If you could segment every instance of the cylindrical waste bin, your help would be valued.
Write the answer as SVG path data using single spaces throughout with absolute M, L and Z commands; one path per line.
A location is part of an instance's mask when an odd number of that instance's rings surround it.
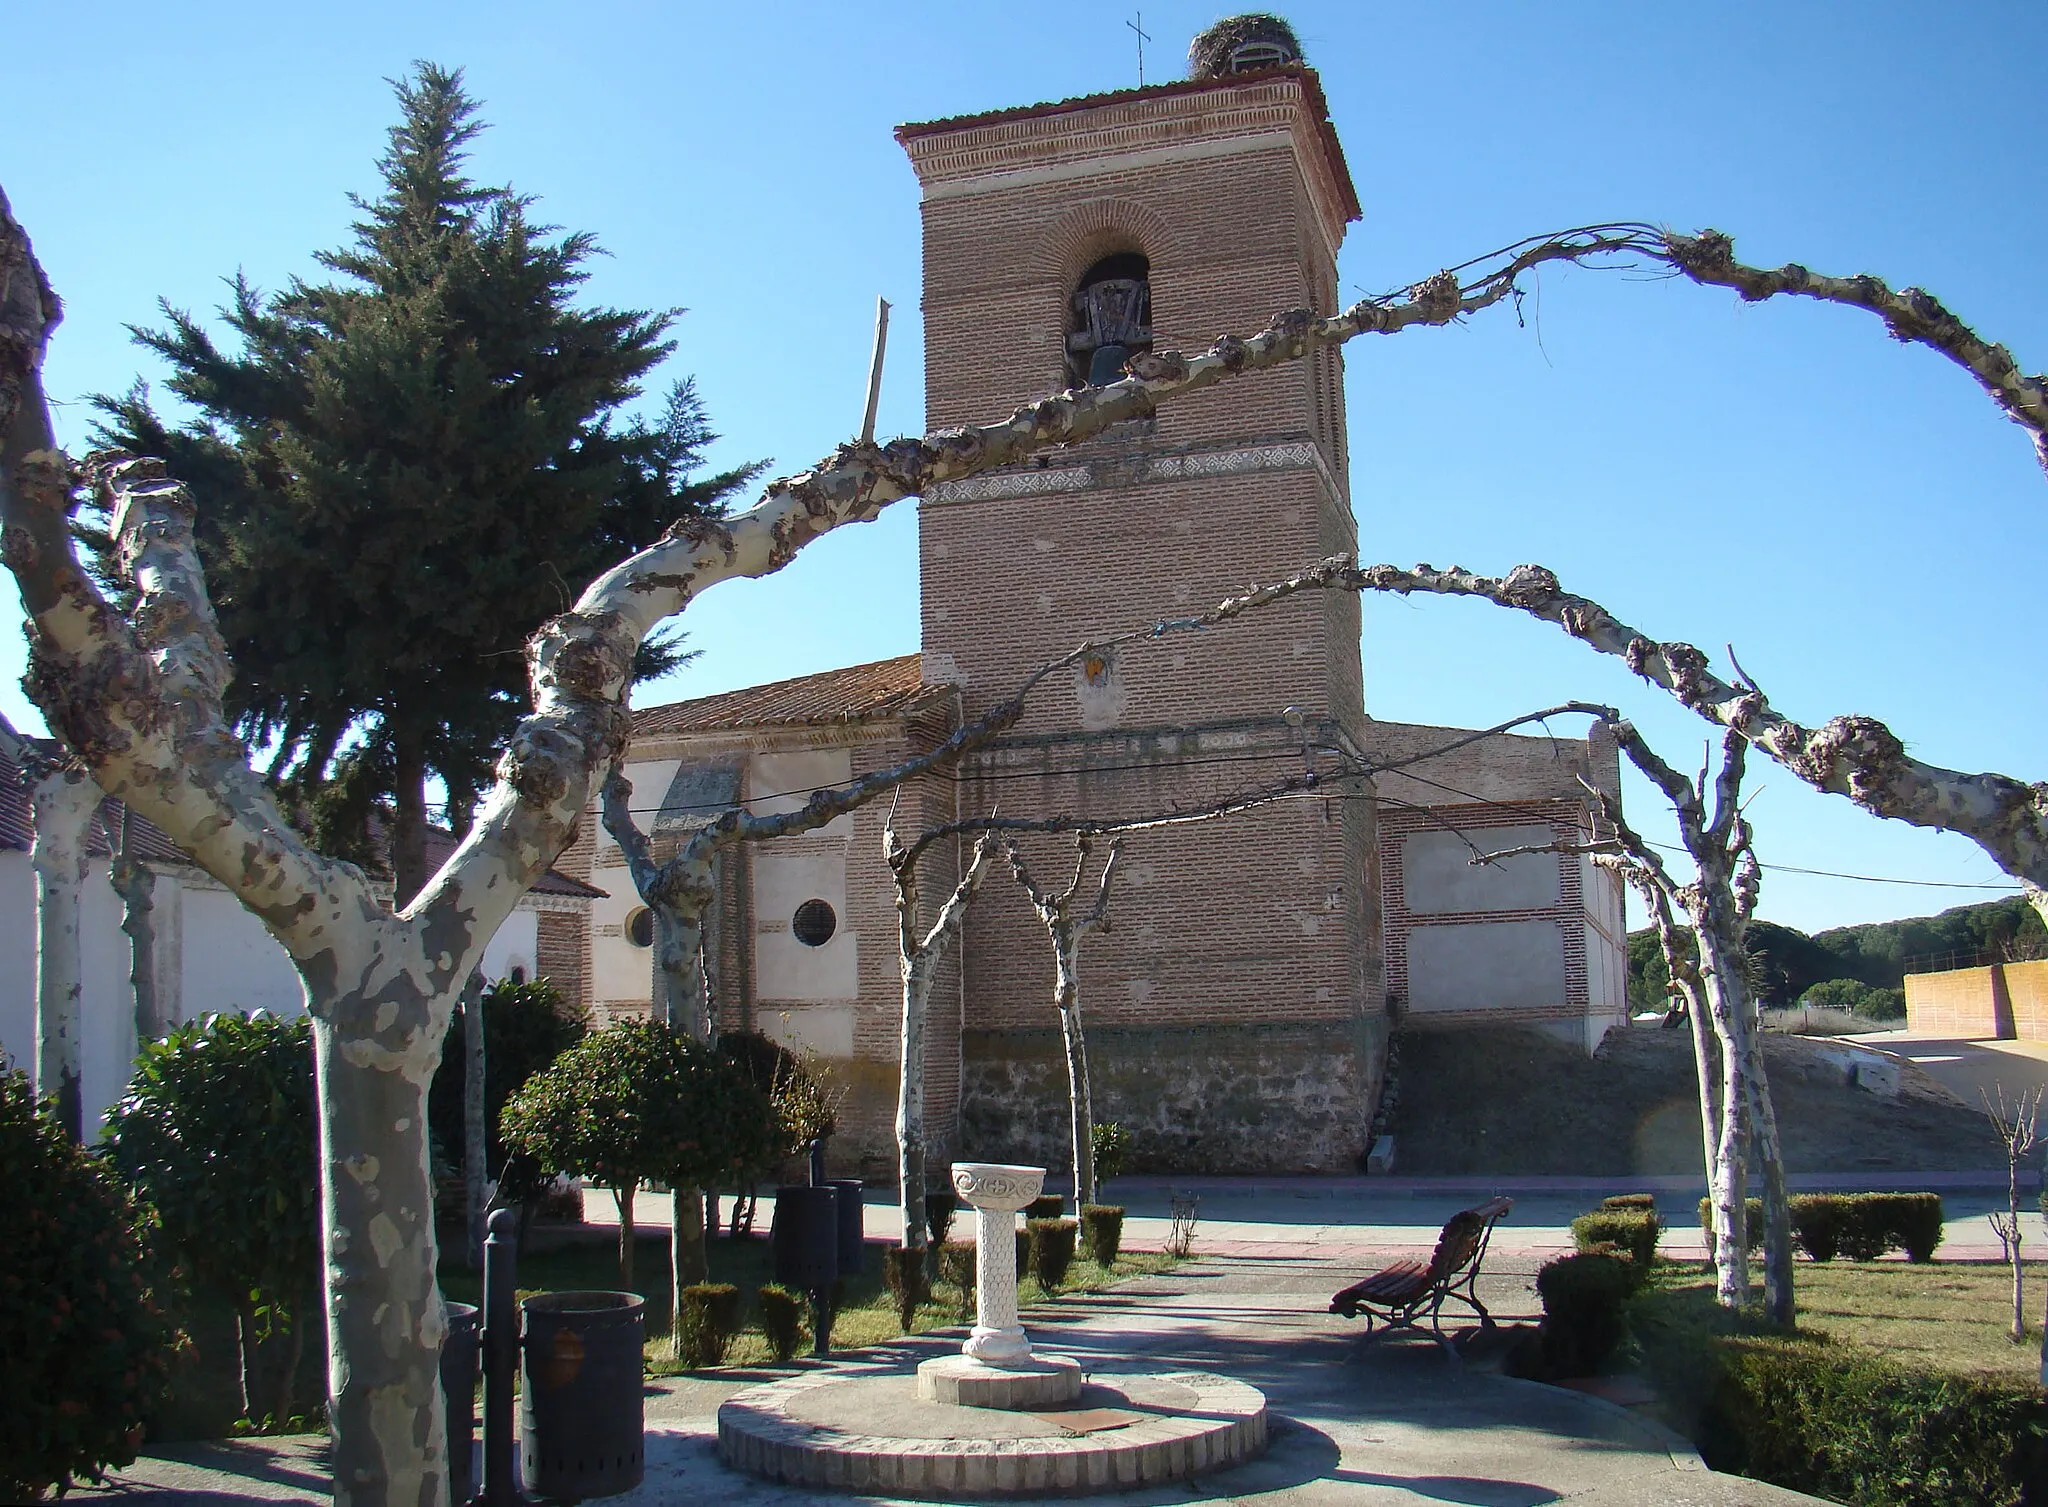
M 826 1183 L 837 1194 L 837 1260 L 839 1277 L 845 1278 L 857 1275 L 864 1269 L 864 1185 L 859 1179 L 836 1179 Z
M 838 1275 L 838 1194 L 834 1188 L 797 1185 L 778 1186 L 771 1236 L 772 1266 L 775 1282 L 804 1293 L 829 1292 Z
M 526 1490 L 538 1496 L 572 1501 L 621 1493 L 640 1484 L 644 1470 L 643 1347 L 644 1298 L 627 1292 L 571 1291 L 535 1295 L 523 1300 L 524 1332 L 521 1347 L 521 1473 Z
M 446 1412 L 446 1441 L 453 1503 L 466 1503 L 475 1492 L 472 1471 L 475 1391 L 479 1366 L 479 1311 L 475 1306 L 444 1301 L 448 1326 L 440 1358 L 440 1374 Z

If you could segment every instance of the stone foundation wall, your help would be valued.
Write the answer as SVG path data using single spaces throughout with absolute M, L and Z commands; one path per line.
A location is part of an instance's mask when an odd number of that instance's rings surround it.
M 1382 1018 L 1340 1022 L 1178 1025 L 1171 1028 L 1092 1026 L 1088 1038 L 1096 1120 L 1123 1124 L 1131 1139 L 1130 1173 L 1246 1174 L 1351 1173 L 1358 1171 L 1385 1064 L 1386 1028 Z M 959 1154 L 976 1159 L 1044 1165 L 1057 1171 L 1071 1165 L 1064 1055 L 1057 1027 L 965 1031 Z

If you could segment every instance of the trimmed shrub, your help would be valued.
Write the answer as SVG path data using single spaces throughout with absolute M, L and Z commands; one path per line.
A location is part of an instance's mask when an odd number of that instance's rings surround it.
M 781 1286 L 772 1284 L 759 1287 L 757 1299 L 761 1328 L 774 1361 L 787 1364 L 800 1348 L 804 1332 L 804 1300 L 797 1294 Z
M 1064 1216 L 1064 1199 L 1057 1195 L 1047 1194 L 1034 1199 L 1026 1206 L 1025 1213 L 1027 1220 L 1055 1220 Z
M 1763 1218 L 1761 1198 L 1747 1198 L 1745 1202 L 1745 1230 L 1747 1251 L 1754 1253 L 1761 1248 L 1763 1237 Z M 1703 1197 L 1699 1202 L 1699 1215 L 1701 1226 L 1712 1237 L 1712 1203 L 1710 1198 Z
M 959 1291 L 958 1312 L 963 1318 L 972 1315 L 976 1306 L 977 1246 L 971 1242 L 948 1241 L 938 1247 L 938 1268 L 941 1279 L 953 1285 Z
M 1861 1507 L 2006 1507 L 2035 1499 L 2048 1475 L 2048 1399 L 2030 1382 L 1909 1371 L 1860 1346 L 1777 1340 L 1728 1340 L 1718 1347 L 1719 1374 L 1700 1440 L 1708 1465 Z
M 1885 1254 L 1891 1243 L 1886 1210 L 1877 1201 L 1877 1195 L 1836 1195 L 1838 1247 L 1841 1256 L 1853 1261 L 1875 1261 Z
M 107 1467 L 130 1464 L 143 1440 L 143 1411 L 166 1391 L 174 1336 L 146 1281 L 151 1267 L 140 1214 L 118 1182 L 101 1164 L 63 1136 L 52 1112 L 41 1112 L 27 1074 L 0 1071 L 0 1177 L 11 1192 L 11 1208 L 0 1224 L 0 1349 L 11 1403 L 0 1409 L 0 1501 L 28 1501 L 79 1476 L 98 1481 Z
M 1125 1212 L 1121 1206 L 1089 1205 L 1081 1209 L 1080 1223 L 1083 1247 L 1090 1258 L 1105 1269 L 1113 1266 L 1120 1249 L 1121 1233 Z
M 1572 1222 L 1571 1229 L 1577 1249 L 1583 1252 L 1596 1245 L 1610 1243 L 1626 1251 L 1645 1275 L 1655 1260 L 1661 1225 L 1655 1213 L 1633 1208 L 1599 1211 L 1580 1216 Z
M 1637 1282 L 1636 1263 L 1620 1253 L 1586 1252 L 1552 1259 L 1538 1271 L 1537 1286 L 1544 1310 L 1540 1341 L 1545 1364 L 1555 1376 L 1574 1377 L 1594 1374 L 1619 1346 L 1625 1329 L 1624 1307 Z
M 917 1306 L 929 1295 L 924 1250 L 891 1245 L 884 1250 L 883 1274 L 885 1286 L 894 1299 L 900 1321 L 905 1332 L 911 1331 Z
M 1632 1193 L 1604 1197 L 1599 1206 L 1601 1211 L 1630 1210 L 1648 1212 L 1655 1212 L 1655 1195 L 1648 1193 Z
M 681 1306 L 675 1329 L 678 1361 L 687 1369 L 695 1370 L 722 1364 L 732 1339 L 737 1330 L 740 1312 L 740 1295 L 736 1286 L 724 1283 L 687 1285 L 680 1290 Z
M 1030 1272 L 1047 1292 L 1055 1291 L 1064 1279 L 1074 1259 L 1078 1226 L 1074 1220 L 1060 1219 L 1029 1219 L 1026 1227 Z
M 949 1190 L 928 1192 L 925 1197 L 925 1220 L 930 1243 L 933 1248 L 943 1247 L 947 1241 L 959 1206 L 959 1198 L 956 1192 Z
M 1016 1232 L 1015 1259 L 1015 1272 L 1020 1280 L 1030 1272 L 1030 1238 L 1026 1227 L 1019 1227 Z
M 1890 1242 L 1903 1250 L 1910 1261 L 1917 1263 L 1930 1263 L 1943 1237 L 1944 1210 L 1938 1193 L 1924 1192 L 1874 1195 L 1883 1200 L 1887 1211 Z
M 1796 1195 L 1788 1201 L 1794 1239 L 1809 1259 L 1818 1262 L 1832 1261 L 1840 1249 L 1840 1200 L 1837 1195 Z

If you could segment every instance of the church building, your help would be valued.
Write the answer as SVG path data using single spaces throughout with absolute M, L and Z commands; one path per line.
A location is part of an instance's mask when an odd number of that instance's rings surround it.
M 1481 866 L 1471 856 L 1590 832 L 1584 779 L 1619 796 L 1612 741 L 1495 736 L 1384 775 L 1215 821 L 1137 833 L 1125 843 L 1104 931 L 1083 944 L 1081 992 L 1097 1118 L 1126 1128 L 1136 1170 L 1266 1173 L 1356 1171 L 1371 1140 L 1391 1030 L 1537 1024 L 1591 1050 L 1627 1010 L 1620 883 L 1581 859 L 1538 853 Z M 921 652 L 636 712 L 630 779 L 657 842 L 734 799 L 770 811 L 931 746 L 1079 642 L 1190 613 L 1360 543 L 1339 351 L 1214 387 L 1030 464 L 939 486 L 920 500 Z M 1361 207 L 1318 81 L 1286 28 L 1243 17 L 1198 38 L 1190 79 L 898 128 L 922 191 L 927 427 L 990 421 L 1051 390 L 1115 380 L 1135 352 L 1205 349 L 1220 332 L 1254 333 L 1282 308 L 1336 309 L 1338 249 Z M 1356 596 L 1315 591 L 1211 629 L 1091 659 L 1041 687 L 1018 726 L 957 769 L 907 786 L 894 811 L 900 833 L 990 812 L 1114 821 L 1200 807 L 1321 760 L 1366 764 L 1411 759 L 1463 736 L 1367 716 Z M 754 1028 L 826 1059 L 848 1095 L 835 1157 L 872 1173 L 891 1169 L 900 994 L 894 891 L 883 853 L 884 800 L 815 833 L 727 853 L 706 950 L 721 1028 Z M 1064 1164 L 1066 1087 L 1049 939 L 999 859 L 949 960 L 927 1029 L 929 1133 L 939 1155 Z M 592 812 L 559 869 L 600 889 L 587 930 L 542 965 L 607 1017 L 649 1009 L 652 935 L 617 852 Z M 1064 884 L 1075 862 L 1071 838 L 1031 837 L 1022 846 L 1041 883 Z M 932 852 L 923 871 L 923 903 L 934 911 L 966 857 L 963 842 Z

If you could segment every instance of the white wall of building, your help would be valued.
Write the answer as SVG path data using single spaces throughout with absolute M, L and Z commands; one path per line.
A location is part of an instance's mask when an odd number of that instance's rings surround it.
M 175 925 L 177 999 L 165 1001 L 167 1012 L 177 1023 L 211 1013 L 247 1013 L 261 1008 L 280 1015 L 299 1015 L 305 1006 L 298 976 L 283 948 L 265 931 L 261 922 L 226 891 L 202 876 L 160 872 L 157 883 L 157 917 L 167 933 Z M 120 929 L 122 904 L 108 881 L 108 863 L 93 861 L 83 892 L 81 938 L 84 1033 L 81 1085 L 89 1138 L 106 1111 L 126 1089 L 136 1048 L 128 937 Z M 35 883 L 27 853 L 0 849 L 0 1046 L 11 1066 L 33 1072 L 35 1052 Z M 529 899 L 507 920 L 486 948 L 483 965 L 487 978 L 506 977 L 515 965 L 534 976 L 537 951 L 537 914 Z

